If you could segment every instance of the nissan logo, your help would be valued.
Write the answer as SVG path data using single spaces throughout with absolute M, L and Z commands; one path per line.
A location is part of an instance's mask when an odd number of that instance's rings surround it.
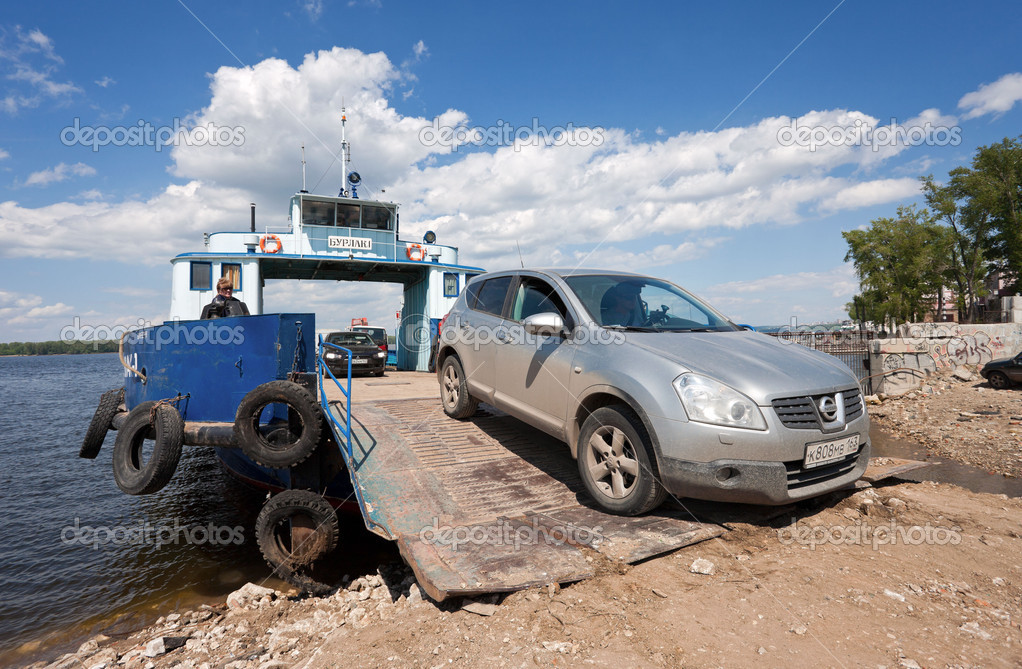
M 819 398 L 817 405 L 821 416 L 825 421 L 830 422 L 834 421 L 837 417 L 838 410 L 838 406 L 833 396 L 823 396 Z

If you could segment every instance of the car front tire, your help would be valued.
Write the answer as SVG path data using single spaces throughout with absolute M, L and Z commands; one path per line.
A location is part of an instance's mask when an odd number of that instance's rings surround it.
M 649 438 L 642 424 L 632 412 L 623 406 L 610 406 L 596 409 L 583 424 L 578 443 L 577 460 L 580 476 L 587 490 L 601 508 L 616 515 L 633 516 L 645 513 L 659 506 L 665 500 L 667 492 L 659 481 Z
M 441 399 L 445 413 L 452 418 L 459 419 L 467 418 L 475 413 L 479 402 L 469 394 L 464 371 L 459 359 L 452 355 L 445 359 L 442 368 L 440 379 Z
M 989 374 L 988 381 L 991 386 L 996 389 L 1008 389 L 1011 385 L 1011 381 L 1003 372 L 994 371 Z

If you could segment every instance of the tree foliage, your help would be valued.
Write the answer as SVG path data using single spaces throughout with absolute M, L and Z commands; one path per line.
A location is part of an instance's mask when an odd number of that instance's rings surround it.
M 869 229 L 848 231 L 842 233 L 850 248 L 844 260 L 851 260 L 855 266 L 862 290 L 855 307 L 861 310 L 868 320 L 882 323 L 892 320 L 899 322 L 921 320 L 929 309 L 932 297 L 938 293 L 943 281 L 950 238 L 945 227 L 936 223 L 929 212 L 913 206 L 899 207 L 896 218 L 879 218 L 872 221 Z
M 879 218 L 872 221 L 868 229 L 842 233 L 850 248 L 845 260 L 852 260 L 859 278 L 861 291 L 848 306 L 853 319 L 878 322 L 920 320 L 937 304 L 942 304 L 944 287 L 955 290 L 959 322 L 975 322 L 979 316 L 979 304 L 986 294 L 985 281 L 992 270 L 1000 271 L 1009 281 L 1014 292 L 1022 290 L 1022 141 L 1021 137 L 978 148 L 970 166 L 952 169 L 946 183 L 938 184 L 931 175 L 920 178 L 927 208 L 899 207 L 897 218 Z
M 78 341 L 47 341 L 45 342 L 20 342 L 0 343 L 0 355 L 44 355 L 67 354 L 102 353 L 118 352 L 119 341 L 98 341 L 94 342 Z

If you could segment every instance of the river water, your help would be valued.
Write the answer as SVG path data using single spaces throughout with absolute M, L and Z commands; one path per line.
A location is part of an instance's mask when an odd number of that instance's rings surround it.
M 97 460 L 79 459 L 80 443 L 102 392 L 123 385 L 121 367 L 115 354 L 24 357 L 0 357 L 0 549 L 0 666 L 18 665 L 68 652 L 94 634 L 126 635 L 176 608 L 190 608 L 218 601 L 248 581 L 286 589 L 286 584 L 271 578 L 252 535 L 253 522 L 266 495 L 237 482 L 221 466 L 209 448 L 186 447 L 173 481 L 158 494 L 134 497 L 122 493 L 113 482 L 111 458 L 115 433 L 109 433 Z M 358 549 L 336 551 L 332 569 L 339 575 L 371 572 L 379 562 L 399 559 L 393 545 L 367 533 L 358 517 L 341 518 L 342 545 Z M 954 464 L 908 473 L 909 478 L 944 480 L 976 490 L 1022 496 L 1022 485 Z M 919 455 L 912 446 L 873 434 L 875 454 L 908 457 Z
M 76 649 L 86 638 L 101 632 L 112 636 L 130 633 L 177 607 L 189 608 L 219 600 L 248 581 L 286 589 L 286 584 L 270 578 L 251 529 L 265 495 L 238 482 L 224 470 L 210 448 L 186 447 L 171 484 L 155 495 L 133 497 L 120 492 L 113 480 L 111 459 L 116 432 L 110 432 L 96 460 L 78 458 L 81 441 L 102 392 L 123 386 L 122 369 L 116 354 L 0 357 L 0 534 L 0 666 L 17 665 Z M 340 556 L 341 570 L 369 568 L 381 559 L 396 559 L 390 544 L 368 534 L 358 518 L 342 519 L 342 533 L 356 533 L 360 552 Z

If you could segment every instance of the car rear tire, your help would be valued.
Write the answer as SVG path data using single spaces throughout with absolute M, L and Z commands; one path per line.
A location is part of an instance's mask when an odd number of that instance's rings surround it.
M 1011 381 L 1003 372 L 994 371 L 989 374 L 988 381 L 991 386 L 996 389 L 1008 389 L 1011 385 Z
M 440 376 L 441 398 L 445 413 L 452 418 L 461 419 L 467 418 L 475 413 L 478 407 L 478 401 L 469 394 L 464 371 L 459 359 L 452 355 L 444 360 Z
M 622 406 L 610 406 L 596 409 L 584 423 L 578 440 L 577 459 L 580 476 L 587 490 L 601 508 L 616 515 L 633 516 L 645 513 L 659 506 L 668 494 L 661 484 L 648 436 L 644 427 L 631 411 Z

